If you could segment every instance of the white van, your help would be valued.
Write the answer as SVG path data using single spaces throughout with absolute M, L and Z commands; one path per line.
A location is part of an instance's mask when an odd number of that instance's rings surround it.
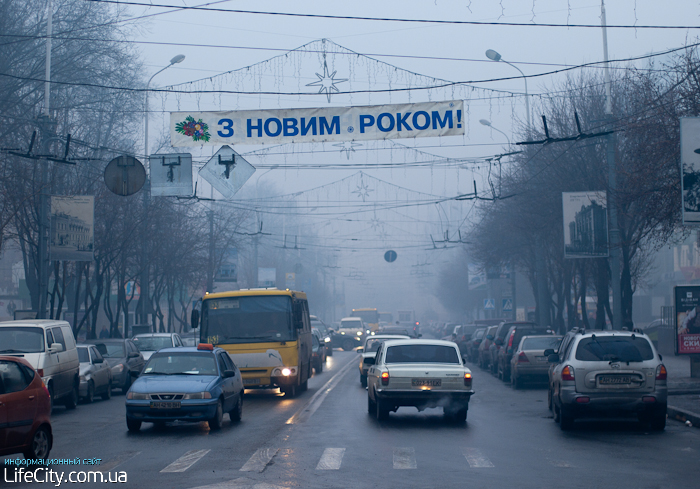
M 78 401 L 79 377 L 79 360 L 74 335 L 68 322 L 56 320 L 32 320 L 0 322 L 0 355 L 19 356 L 28 361 L 38 372 L 48 389 L 50 394 L 52 406 L 61 401 L 69 409 L 74 409 Z

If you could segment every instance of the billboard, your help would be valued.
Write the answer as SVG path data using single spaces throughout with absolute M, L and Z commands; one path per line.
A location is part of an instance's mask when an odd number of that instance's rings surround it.
M 681 164 L 682 206 L 682 220 L 683 224 L 700 224 L 700 118 L 696 117 L 680 119 Z
M 51 261 L 93 261 L 94 230 L 94 196 L 51 196 L 51 224 L 50 257 Z
M 602 191 L 588 191 L 584 192 L 562 192 L 565 258 L 596 258 L 608 256 L 608 238 L 606 193 Z
M 171 145 L 175 147 L 186 146 L 244 144 L 282 144 L 296 142 L 313 142 L 375 140 L 464 135 L 463 100 L 368 106 L 335 107 L 205 112 L 170 112 Z
M 220 265 L 215 275 L 214 280 L 216 282 L 237 282 L 238 258 L 238 252 L 236 248 L 230 248 L 223 251 Z
M 700 285 L 674 286 L 675 321 L 676 349 L 676 354 L 700 354 Z

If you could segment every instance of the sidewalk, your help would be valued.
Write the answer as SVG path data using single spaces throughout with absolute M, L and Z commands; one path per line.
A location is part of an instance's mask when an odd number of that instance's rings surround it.
M 667 412 L 669 417 L 685 421 L 690 421 L 695 427 L 700 427 L 700 378 L 690 378 L 690 359 L 686 356 L 664 355 L 663 362 L 667 369 L 668 375 L 668 405 Z

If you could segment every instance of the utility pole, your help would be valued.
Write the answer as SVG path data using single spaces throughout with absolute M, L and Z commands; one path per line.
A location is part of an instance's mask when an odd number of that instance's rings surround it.
M 208 256 L 207 279 L 206 291 L 210 293 L 214 292 L 214 255 L 215 251 L 214 240 L 214 215 L 213 202 L 212 207 L 209 212 L 209 252 Z
M 611 88 L 611 81 L 609 69 L 608 44 L 607 39 L 606 14 L 604 0 L 601 0 L 601 24 L 603 37 L 605 86 L 606 97 L 605 114 L 610 126 L 610 132 L 607 136 L 608 191 L 607 201 L 609 225 L 609 237 L 610 245 L 609 249 L 613 303 L 613 316 L 612 329 L 621 329 L 623 325 L 620 268 L 620 233 L 618 225 L 617 212 L 615 197 L 616 187 L 616 166 L 615 155 L 616 139 L 615 134 L 612 130 L 613 118 Z
M 41 186 L 39 204 L 39 245 L 37 266 L 39 287 L 39 300 L 37 318 L 45 320 L 47 313 L 48 280 L 49 270 L 48 241 L 49 237 L 48 184 L 49 160 L 44 158 L 41 170 Z M 40 127 L 42 138 L 42 154 L 47 156 L 49 148 L 49 141 L 51 137 L 50 100 L 51 59 L 52 43 L 52 0 L 48 0 L 47 9 L 47 32 L 45 66 L 45 96 L 43 112 L 40 123 Z

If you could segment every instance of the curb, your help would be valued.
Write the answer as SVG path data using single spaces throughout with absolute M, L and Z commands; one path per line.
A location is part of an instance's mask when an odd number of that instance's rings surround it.
M 671 405 L 667 405 L 667 414 L 669 418 L 673 418 L 682 421 L 690 421 L 695 427 L 700 427 L 700 414 L 678 408 Z

